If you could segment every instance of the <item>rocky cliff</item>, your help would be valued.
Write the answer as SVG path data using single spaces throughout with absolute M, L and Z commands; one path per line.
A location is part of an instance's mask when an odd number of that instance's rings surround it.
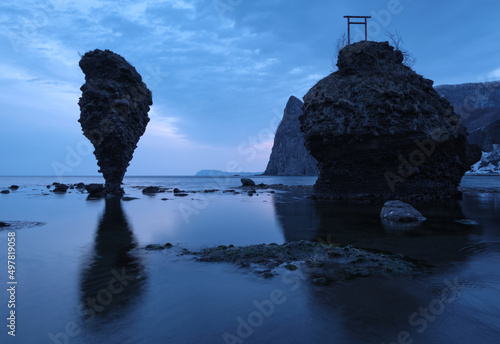
M 386 42 L 359 42 L 348 46 L 340 51 L 337 65 L 339 70 L 319 81 L 304 97 L 303 115 L 299 117 L 307 148 L 318 162 L 320 174 L 314 188 L 314 196 L 340 199 L 351 198 L 405 198 L 414 196 L 437 197 L 447 197 L 457 195 L 457 187 L 463 175 L 480 157 L 479 147 L 468 145 L 466 129 L 448 101 L 439 95 L 432 86 L 433 82 L 417 74 L 408 67 L 402 64 L 403 56 Z
M 491 152 L 494 145 L 500 145 L 500 119 L 485 126 L 479 128 L 471 132 L 469 138 L 469 142 L 476 144 L 480 146 L 483 152 Z
M 454 85 L 441 85 L 435 87 L 439 94 L 445 97 L 453 106 L 456 113 L 461 116 L 463 125 L 471 132 L 496 120 L 500 119 L 500 81 L 495 82 L 473 83 L 469 83 Z
M 457 114 L 461 116 L 463 124 L 466 126 L 470 134 L 469 139 L 470 143 L 478 144 L 484 152 L 491 152 L 493 148 L 493 144 L 500 144 L 500 81 L 495 82 L 477 83 L 471 83 L 456 85 L 445 85 L 437 86 L 436 90 L 452 104 Z
M 106 182 L 104 190 L 104 194 L 121 196 L 123 192 L 121 185 L 124 176 L 135 149 L 140 138 L 144 133 L 149 120 L 148 113 L 152 104 L 152 95 L 135 68 L 119 55 L 108 50 L 104 51 L 97 49 L 85 54 L 81 59 L 79 65 L 85 75 L 85 84 L 81 87 L 82 95 L 79 101 L 81 115 L 79 120 L 81 124 L 84 135 L 91 141 L 95 148 L 94 153 Z
M 318 175 L 317 162 L 305 148 L 303 135 L 300 129 L 300 123 L 298 119 L 302 112 L 302 108 L 303 102 L 292 95 L 288 101 L 284 111 L 283 119 L 277 129 L 271 155 L 266 169 L 263 175 L 292 176 L 299 176 Z

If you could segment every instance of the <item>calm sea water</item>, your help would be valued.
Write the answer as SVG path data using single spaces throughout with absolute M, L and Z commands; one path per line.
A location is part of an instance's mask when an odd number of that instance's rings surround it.
M 16 339 L 9 338 L 6 319 L 0 329 L 1 342 L 36 343 L 399 343 L 500 343 L 500 189 L 500 176 L 467 176 L 462 186 L 480 188 L 482 192 L 466 193 L 461 201 L 417 204 L 417 208 L 429 219 L 421 227 L 403 231 L 384 227 L 379 220 L 380 206 L 341 206 L 326 202 L 311 202 L 305 191 L 233 195 L 221 191 L 240 185 L 239 178 L 175 177 L 133 177 L 125 179 L 125 193 L 141 199 L 127 202 L 86 201 L 86 195 L 75 191 L 61 196 L 47 192 L 46 186 L 55 182 L 103 182 L 99 177 L 52 178 L 48 177 L 0 177 L 0 189 L 17 183 L 20 189 L 7 195 L 0 195 L 0 221 L 42 221 L 46 226 L 16 230 Z M 248 271 L 229 264 L 200 263 L 187 256 L 176 256 L 175 251 L 151 252 L 138 249 L 149 243 L 168 243 L 192 249 L 214 245 L 242 245 L 303 240 L 328 241 L 397 252 L 427 261 L 435 266 L 430 274 L 418 277 L 370 277 L 335 283 L 327 287 L 313 286 L 297 274 L 265 280 Z M 7 230 L 0 231 L 0 266 L 4 267 L 0 279 L 4 286 L 0 295 L 0 313 L 5 320 L 8 316 Z M 135 187 L 152 185 L 189 190 L 221 189 L 214 194 L 192 193 L 186 198 L 175 198 L 172 193 L 145 196 Z M 254 177 L 257 183 L 296 185 L 313 184 L 316 178 L 274 177 Z M 479 225 L 472 226 L 454 222 L 463 219 L 475 220 Z

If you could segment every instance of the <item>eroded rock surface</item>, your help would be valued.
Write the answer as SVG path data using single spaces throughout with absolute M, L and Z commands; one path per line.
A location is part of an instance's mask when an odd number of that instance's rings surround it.
M 85 53 L 79 64 L 85 76 L 85 84 L 81 87 L 82 95 L 79 102 L 81 112 L 80 121 L 84 135 L 91 141 L 95 148 L 94 153 L 106 182 L 104 190 L 105 195 L 123 195 L 121 184 L 126 171 L 133 156 L 134 151 L 140 138 L 144 133 L 149 120 L 148 113 L 152 104 L 152 95 L 135 68 L 119 55 L 108 50 L 104 51 L 98 49 Z
M 449 102 L 434 90 L 432 81 L 424 78 L 402 64 L 403 56 L 386 42 L 361 42 L 349 45 L 340 51 L 337 65 L 339 69 L 316 84 L 304 97 L 303 115 L 299 117 L 307 148 L 318 162 L 320 174 L 314 189 L 314 196 L 341 199 L 371 197 L 386 199 L 395 199 L 413 196 L 440 197 L 449 197 L 457 194 L 457 187 L 463 175 L 480 157 L 480 148 L 467 144 L 467 132 Z

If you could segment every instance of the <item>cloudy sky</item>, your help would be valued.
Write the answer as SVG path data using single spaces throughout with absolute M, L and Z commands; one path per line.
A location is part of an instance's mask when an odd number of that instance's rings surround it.
M 152 91 L 154 104 L 150 113 L 151 121 L 135 153 L 127 175 L 191 175 L 202 169 L 264 171 L 270 153 L 274 133 L 287 100 L 292 95 L 301 98 L 317 81 L 331 72 L 335 53 L 335 42 L 346 30 L 344 15 L 370 15 L 369 40 L 386 41 L 386 31 L 401 33 L 407 49 L 415 55 L 417 61 L 414 70 L 439 84 L 500 80 L 500 2 L 496 0 L 358 0 L 159 0 L 155 1 L 46 0 L 3 1 L 0 5 L 0 175 L 92 175 L 97 173 L 97 165 L 90 145 L 80 132 L 78 100 L 84 76 L 78 66 L 80 55 L 95 48 L 111 50 L 123 56 L 136 68 Z

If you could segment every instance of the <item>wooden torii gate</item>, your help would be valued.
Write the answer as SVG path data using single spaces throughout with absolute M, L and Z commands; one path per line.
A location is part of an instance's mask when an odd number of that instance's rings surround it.
M 344 16 L 344 18 L 347 18 L 348 22 L 348 44 L 350 44 L 350 25 L 353 24 L 360 24 L 365 26 L 365 41 L 367 41 L 367 19 L 371 18 L 371 16 Z M 364 19 L 364 21 L 358 21 L 352 22 L 351 19 Z

